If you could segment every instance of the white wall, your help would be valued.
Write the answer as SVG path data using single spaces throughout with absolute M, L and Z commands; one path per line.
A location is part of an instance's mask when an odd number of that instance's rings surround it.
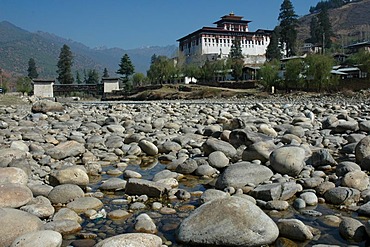
M 53 87 L 54 83 L 49 83 L 51 84 L 34 84 L 34 94 L 35 96 L 43 98 L 44 97 L 54 97 L 53 94 Z

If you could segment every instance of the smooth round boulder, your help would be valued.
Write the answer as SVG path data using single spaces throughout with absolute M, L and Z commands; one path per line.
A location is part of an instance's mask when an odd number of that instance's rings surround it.
M 24 234 L 16 238 L 13 242 L 10 247 L 36 247 L 34 246 L 41 247 L 60 247 L 62 244 L 62 240 L 63 242 L 62 236 L 59 232 L 48 230 L 42 230 L 40 231 L 32 232 Z
M 63 112 L 65 109 L 63 105 L 61 103 L 48 100 L 42 100 L 38 101 L 33 104 L 31 109 L 33 113 L 39 113 L 56 112 Z
M 213 151 L 208 157 L 208 161 L 209 165 L 217 169 L 223 168 L 229 165 L 229 160 L 225 154 L 223 152 L 219 151 Z
M 59 184 L 74 184 L 82 186 L 87 186 L 89 183 L 89 177 L 85 171 L 79 167 L 77 166 L 72 166 L 64 169 L 58 170 L 54 175 L 54 177 L 58 180 Z
M 50 201 L 54 204 L 56 204 L 60 203 L 65 204 L 70 202 L 77 198 L 84 197 L 84 193 L 82 189 L 77 185 L 73 184 L 63 184 L 55 187 L 49 192 L 48 197 Z
M 354 203 L 357 203 L 360 199 L 360 191 L 356 189 L 345 187 L 335 187 L 325 192 L 324 197 L 327 202 L 335 205 L 339 205 L 343 204 L 346 205 L 350 205 Z
M 14 183 L 19 184 L 26 185 L 28 181 L 28 175 L 22 169 L 15 167 L 3 167 L 5 168 L 0 168 L 0 184 Z
M 302 170 L 305 164 L 305 150 L 302 148 L 294 146 L 284 146 L 273 151 L 270 156 L 270 162 L 271 166 L 275 171 L 285 175 L 285 174 L 293 177 L 298 175 Z
M 43 222 L 37 217 L 29 213 L 20 210 L 9 208 L 0 208 L 0 246 L 10 246 L 16 238 L 24 234 L 41 230 L 43 226 Z
M 60 143 L 56 146 L 52 148 L 47 150 L 47 154 L 51 156 L 53 158 L 57 160 L 60 160 L 69 157 L 74 157 L 79 155 L 85 153 L 85 148 L 83 144 L 76 142 L 78 141 L 71 140 L 73 141 L 68 141 Z
M 359 221 L 355 219 L 348 217 L 343 217 L 343 218 L 339 226 L 339 232 L 341 236 L 345 239 L 353 240 L 359 242 L 363 241 L 367 236 L 365 226 Z
M 149 141 L 145 140 L 141 140 L 139 143 L 139 146 L 142 150 L 144 152 L 148 155 L 150 156 L 154 156 L 158 154 L 158 149 L 156 145 Z
M 248 200 L 241 197 L 228 197 L 215 199 L 205 203 L 193 211 L 188 217 L 183 220 L 178 229 L 177 239 L 181 242 L 196 245 L 202 245 L 200 244 L 211 245 L 240 246 L 259 246 L 271 244 L 277 239 L 279 232 L 275 222 L 258 207 Z
M 7 208 L 18 208 L 26 204 L 32 200 L 33 196 L 32 191 L 27 187 L 23 185 L 19 184 L 13 184 L 7 183 L 9 184 L 0 184 L 0 207 Z
M 224 189 L 228 187 L 241 188 L 245 186 L 249 183 L 256 185 L 268 180 L 273 176 L 273 173 L 268 167 L 248 162 L 240 162 L 229 166 L 225 170 L 217 180 L 216 183 L 216 188 L 220 189 Z
M 301 221 L 297 219 L 280 219 L 277 224 L 279 229 L 280 235 L 281 236 L 286 237 L 286 238 L 300 241 L 304 241 L 313 239 L 313 235 L 309 228 Z
M 154 234 L 158 231 L 154 222 L 147 213 L 143 213 L 136 217 L 136 222 L 134 228 L 136 231 L 146 233 L 152 233 Z
M 349 172 L 343 177 L 342 182 L 342 186 L 356 189 L 362 191 L 368 188 L 369 184 L 369 178 L 367 174 L 365 172 L 356 170 L 358 171 L 355 171 Z
M 141 247 L 162 247 L 162 239 L 159 237 L 155 235 L 146 233 L 129 233 L 127 234 L 123 234 L 108 238 L 96 244 L 95 247 L 105 247 L 120 246 Z
M 48 198 L 47 198 L 43 196 L 38 196 L 30 201 L 27 205 L 21 207 L 20 209 L 24 211 L 28 212 L 40 218 L 48 218 L 54 214 L 55 210 Z
M 103 207 L 103 203 L 98 199 L 93 197 L 81 197 L 83 198 L 78 198 L 71 202 L 67 204 L 67 208 L 69 208 L 76 212 L 77 213 L 82 213 L 90 209 L 98 210 L 102 208 Z
M 370 136 L 367 136 L 364 138 L 356 145 L 355 150 L 356 163 L 361 164 L 362 161 L 365 157 L 370 156 Z
M 0 149 L 0 167 L 6 167 L 15 159 L 24 159 L 26 156 L 26 152 L 22 150 L 15 148 L 4 148 Z

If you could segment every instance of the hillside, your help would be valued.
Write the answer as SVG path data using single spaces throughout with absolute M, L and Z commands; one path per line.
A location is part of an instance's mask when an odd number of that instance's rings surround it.
M 329 10 L 330 19 L 333 29 L 334 35 L 335 33 L 337 39 L 343 38 L 343 44 L 345 45 L 355 41 L 370 40 L 370 0 L 362 0 L 364 1 L 350 3 L 343 6 L 339 8 Z M 311 14 L 302 17 L 299 19 L 298 38 L 300 40 L 304 40 L 310 37 L 310 26 L 311 18 L 316 14 Z
M 129 50 L 125 50 L 118 48 L 91 49 L 83 44 L 70 40 L 65 39 L 49 33 L 41 32 L 32 33 L 22 29 L 8 22 L 4 21 L 0 23 L 0 67 L 6 71 L 11 72 L 17 75 L 25 75 L 27 72 L 29 58 L 35 59 L 40 77 L 44 78 L 49 77 L 56 77 L 56 66 L 61 47 L 66 44 L 70 47 L 74 57 L 74 64 L 73 71 L 81 71 L 91 69 L 96 69 L 100 74 L 106 67 L 110 75 L 114 76 L 121 58 L 123 54 L 127 53 L 130 57 L 135 67 L 135 71 L 145 73 L 148 69 L 150 65 L 150 59 L 153 54 L 164 55 L 170 57 L 175 54 L 177 47 L 174 45 L 163 47 L 148 47 Z

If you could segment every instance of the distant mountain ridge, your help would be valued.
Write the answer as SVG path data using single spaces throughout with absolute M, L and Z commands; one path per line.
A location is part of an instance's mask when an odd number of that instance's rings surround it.
M 149 68 L 151 56 L 154 54 L 171 57 L 175 55 L 177 50 L 177 45 L 170 45 L 163 47 L 156 46 L 126 50 L 119 48 L 102 48 L 98 49 L 90 48 L 84 44 L 60 37 L 56 35 L 40 31 L 33 33 L 16 26 L 9 22 L 5 21 L 0 22 L 0 68 L 17 75 L 27 75 L 28 61 L 31 57 L 35 59 L 40 78 L 56 78 L 56 66 L 61 47 L 66 44 L 71 48 L 74 58 L 73 72 L 91 69 L 96 69 L 102 76 L 103 69 L 107 67 L 110 76 L 115 76 L 121 57 L 126 53 L 129 55 L 135 67 L 135 72 L 141 72 L 145 74 Z

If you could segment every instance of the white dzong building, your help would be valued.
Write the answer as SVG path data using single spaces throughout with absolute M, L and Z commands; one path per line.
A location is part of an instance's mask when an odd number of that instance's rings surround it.
M 254 32 L 249 32 L 249 23 L 252 21 L 244 20 L 242 16 L 237 16 L 231 13 L 222 17 L 219 21 L 215 22 L 216 27 L 204 27 L 194 32 L 179 39 L 179 50 L 186 58 L 186 63 L 195 63 L 202 64 L 208 59 L 209 61 L 227 58 L 228 57 L 234 40 L 239 39 L 243 56 L 246 65 L 252 65 L 263 64 L 266 60 L 266 51 L 269 44 L 272 31 L 260 29 Z

